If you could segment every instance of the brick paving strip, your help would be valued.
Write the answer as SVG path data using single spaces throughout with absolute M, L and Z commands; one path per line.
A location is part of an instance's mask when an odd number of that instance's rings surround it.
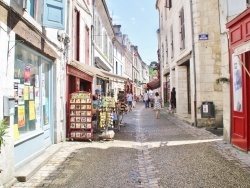
M 139 122 L 139 120 L 137 117 L 136 122 L 136 142 L 139 144 L 133 147 L 137 150 L 137 154 L 138 168 L 136 171 L 136 173 L 132 173 L 132 179 L 137 181 L 137 185 L 134 186 L 137 188 L 160 188 L 158 184 L 158 182 L 159 178 L 157 178 L 157 174 L 158 172 L 155 168 L 152 161 L 153 161 L 150 155 L 150 151 L 148 150 L 152 147 L 150 145 L 143 143 L 147 141 L 145 134 L 141 131 L 142 129 Z

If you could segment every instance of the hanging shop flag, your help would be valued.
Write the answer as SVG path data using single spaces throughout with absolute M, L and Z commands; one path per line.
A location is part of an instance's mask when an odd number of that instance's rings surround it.
M 136 53 L 135 51 L 134 56 L 138 56 L 139 55 L 137 51 Z

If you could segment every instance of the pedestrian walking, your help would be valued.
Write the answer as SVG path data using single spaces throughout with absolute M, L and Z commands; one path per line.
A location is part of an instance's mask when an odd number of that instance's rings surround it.
M 170 99 L 171 109 L 172 113 L 176 113 L 176 94 L 175 87 L 173 87 L 171 93 Z
M 158 92 L 155 93 L 154 102 L 154 104 L 155 116 L 157 120 L 159 117 L 159 112 L 161 108 L 161 101 L 162 103 L 161 97 L 160 97 Z
M 132 111 L 132 106 L 133 96 L 131 92 L 128 92 L 126 96 L 127 98 L 128 110 L 129 112 Z
M 134 94 L 133 99 L 133 108 L 137 107 L 136 106 L 137 98 L 136 94 Z
M 145 104 L 145 108 L 149 108 L 149 97 L 147 92 L 145 92 L 143 96 L 143 99 Z
M 152 97 L 149 97 L 149 101 L 151 109 L 152 108 L 154 108 L 154 96 L 150 96 Z

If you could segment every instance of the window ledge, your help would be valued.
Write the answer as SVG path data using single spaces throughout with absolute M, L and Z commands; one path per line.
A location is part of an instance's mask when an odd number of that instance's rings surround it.
M 14 146 L 20 145 L 21 144 L 27 141 L 28 140 L 30 140 L 44 133 L 44 131 L 42 130 L 36 130 L 38 131 L 33 131 L 29 133 L 27 133 L 21 136 L 23 137 L 19 139 L 20 140 L 15 141 Z

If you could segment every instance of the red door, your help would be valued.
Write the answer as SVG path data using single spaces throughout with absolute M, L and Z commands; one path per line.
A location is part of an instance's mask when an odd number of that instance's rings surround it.
M 247 150 L 250 151 L 250 52 L 247 52 L 246 55 L 246 62 L 245 60 L 246 70 L 248 71 L 245 71 L 246 77 L 246 102 L 247 106 L 246 111 L 246 124 L 247 128 L 246 126 L 247 132 Z
M 246 53 L 246 54 L 235 56 L 232 53 L 231 60 L 231 78 L 232 108 L 232 144 L 246 151 L 249 149 L 248 142 L 249 135 L 248 130 L 249 132 L 249 119 L 248 121 L 249 114 L 248 110 L 250 106 L 249 97 L 250 92 L 247 90 L 249 90 L 250 82 L 249 77 L 246 71 L 247 65 L 249 69 L 249 65 L 250 59 L 249 53 Z

